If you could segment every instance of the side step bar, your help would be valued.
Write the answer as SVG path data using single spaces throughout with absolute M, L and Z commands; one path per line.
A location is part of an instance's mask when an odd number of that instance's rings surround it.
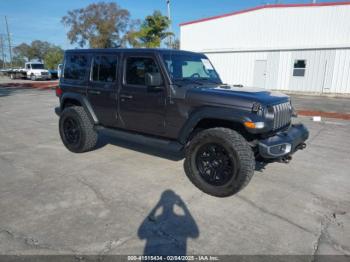
M 166 151 L 175 152 L 173 153 L 181 152 L 184 147 L 185 146 L 176 141 L 168 140 L 144 135 L 135 133 L 132 133 L 120 130 L 107 128 L 100 126 L 95 126 L 95 130 L 97 131 L 116 138 L 126 141 L 139 144 Z

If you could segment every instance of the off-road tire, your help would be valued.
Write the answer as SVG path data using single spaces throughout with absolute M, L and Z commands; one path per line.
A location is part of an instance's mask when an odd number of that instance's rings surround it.
M 245 187 L 250 181 L 254 173 L 255 167 L 255 160 L 253 152 L 250 146 L 243 136 L 231 129 L 227 128 L 213 128 L 202 131 L 195 135 L 186 148 L 184 167 L 186 175 L 194 185 L 202 191 L 210 195 L 218 197 L 227 197 L 235 194 Z M 214 143 L 219 145 L 227 151 L 229 158 L 237 164 L 235 168 L 232 172 L 232 177 L 226 184 L 218 186 L 207 183 L 200 174 L 196 162 L 196 156 L 199 149 L 203 146 L 210 143 Z
M 31 75 L 30 78 L 32 81 L 36 81 L 37 80 L 35 75 Z
M 92 123 L 83 107 L 75 106 L 65 108 L 60 116 L 59 123 L 59 130 L 62 141 L 66 148 L 72 152 L 77 153 L 82 153 L 93 150 L 97 144 L 98 136 L 97 132 L 94 129 L 93 123 Z M 67 120 L 67 118 L 72 118 L 76 122 L 79 129 L 80 135 L 79 141 L 75 144 L 70 144 L 64 132 L 63 122 Z

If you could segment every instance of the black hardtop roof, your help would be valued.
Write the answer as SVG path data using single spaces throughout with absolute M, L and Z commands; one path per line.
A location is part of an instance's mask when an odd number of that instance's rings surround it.
M 194 54 L 199 54 L 194 52 L 181 50 L 171 49 L 151 48 L 104 48 L 106 49 L 100 48 L 96 48 L 98 49 L 73 49 L 67 50 L 64 52 L 69 53 L 101 53 L 106 52 L 111 53 L 115 52 L 118 53 L 122 52 L 126 53 L 135 52 L 135 53 L 140 52 L 140 53 L 145 52 L 149 52 L 165 54 L 171 53 Z

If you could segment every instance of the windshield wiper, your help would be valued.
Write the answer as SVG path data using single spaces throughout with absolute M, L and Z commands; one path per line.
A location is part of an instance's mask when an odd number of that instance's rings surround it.
M 194 84 L 203 85 L 203 83 L 196 80 L 192 78 L 177 78 L 179 79 L 174 79 L 174 81 L 179 81 L 190 82 Z
M 204 78 L 206 79 L 202 79 L 204 80 L 211 83 L 216 84 L 222 84 L 222 83 L 208 78 Z

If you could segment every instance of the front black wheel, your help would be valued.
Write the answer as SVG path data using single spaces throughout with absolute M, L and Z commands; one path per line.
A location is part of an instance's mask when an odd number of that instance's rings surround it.
M 238 133 L 232 129 L 224 128 L 212 128 L 198 133 L 190 142 L 186 150 L 186 159 L 184 165 L 186 174 L 193 184 L 204 192 L 217 197 L 225 197 L 233 195 L 245 187 L 249 182 L 254 174 L 255 162 L 253 151 L 245 139 Z
M 74 106 L 64 109 L 60 117 L 59 124 L 59 130 L 62 141 L 68 150 L 75 153 L 81 153 L 92 150 L 96 145 L 98 136 L 96 131 L 95 131 L 92 123 L 83 107 Z

